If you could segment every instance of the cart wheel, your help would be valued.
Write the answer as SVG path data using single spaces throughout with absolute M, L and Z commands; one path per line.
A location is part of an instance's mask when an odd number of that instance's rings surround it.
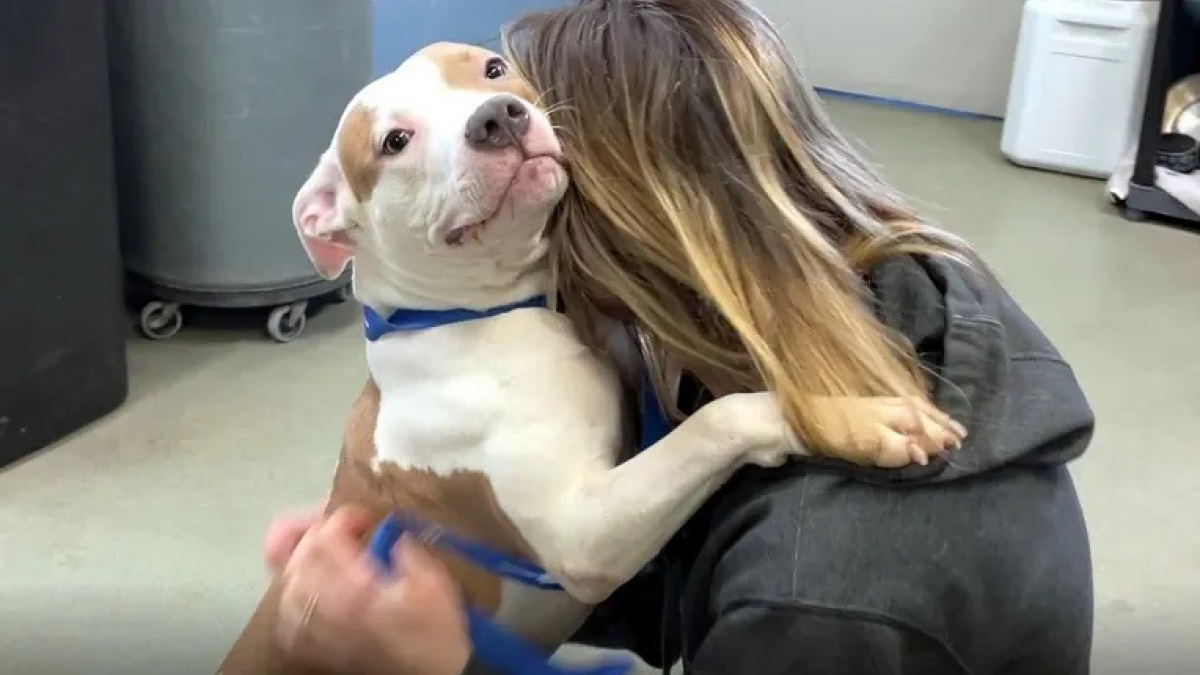
M 158 301 L 152 301 L 144 305 L 140 313 L 139 327 L 143 335 L 149 339 L 156 340 L 163 340 L 168 339 L 176 335 L 183 326 L 183 318 L 178 304 Z
M 1132 222 L 1142 222 L 1146 220 L 1147 215 L 1143 210 L 1127 207 L 1125 207 L 1123 214 L 1125 219 Z
M 307 303 L 297 303 L 290 305 L 285 305 L 274 308 L 269 315 L 267 323 L 267 332 L 277 343 L 288 343 L 300 336 L 305 326 Z
M 348 284 L 335 290 L 332 295 L 333 302 L 340 304 L 343 303 L 348 302 L 354 299 L 352 286 Z

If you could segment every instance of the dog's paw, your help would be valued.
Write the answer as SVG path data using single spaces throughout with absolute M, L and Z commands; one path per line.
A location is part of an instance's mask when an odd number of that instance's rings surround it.
M 792 456 L 801 456 L 810 454 L 798 445 L 792 446 L 785 444 L 778 444 L 774 446 L 747 451 L 744 456 L 744 463 L 766 468 L 774 468 L 784 465 Z
M 966 428 L 928 402 L 917 399 L 874 397 L 840 397 L 819 399 L 815 404 L 837 407 L 821 417 L 833 421 L 830 453 L 853 462 L 885 468 L 898 468 L 914 463 L 925 465 L 932 459 L 958 448 L 967 435 Z

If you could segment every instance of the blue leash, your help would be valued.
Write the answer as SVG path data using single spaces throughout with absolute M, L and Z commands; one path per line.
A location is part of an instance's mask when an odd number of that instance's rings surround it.
M 459 537 L 437 525 L 430 524 L 394 513 L 375 533 L 381 538 L 381 546 L 386 544 L 388 553 L 405 531 L 418 539 L 429 544 L 435 544 L 452 551 L 463 558 L 497 575 L 528 586 L 544 590 L 560 591 L 565 590 L 542 569 L 525 561 Z
M 498 576 L 539 589 L 561 591 L 563 587 L 538 566 L 461 538 L 439 527 L 393 513 L 381 523 L 373 534 L 368 550 L 371 557 L 385 570 L 395 574 L 393 551 L 400 538 L 406 533 L 428 544 L 435 544 L 448 549 Z M 567 667 L 550 663 L 548 657 L 519 637 L 505 630 L 474 608 L 467 607 L 468 632 L 476 656 L 489 665 L 509 675 L 627 675 L 634 667 L 634 660 L 624 657 L 609 658 L 591 666 Z M 364 326 L 367 339 L 372 342 L 392 332 L 425 329 L 494 316 L 518 309 L 547 307 L 546 296 L 537 296 L 526 300 L 485 310 L 452 309 L 448 310 L 424 310 L 400 309 L 385 317 L 364 306 Z M 639 449 L 645 449 L 666 435 L 672 427 L 656 396 L 648 376 L 645 376 L 639 398 L 641 417 Z
M 633 668 L 633 660 L 626 658 L 613 658 L 591 666 L 569 668 L 550 663 L 547 656 L 520 638 L 503 629 L 490 619 L 473 608 L 467 607 L 469 637 L 476 656 L 493 667 L 510 675 L 627 675 Z M 429 543 L 439 543 L 462 552 L 459 547 L 464 542 L 435 527 L 423 527 L 418 523 L 393 515 L 386 519 L 376 530 L 369 545 L 370 554 L 385 570 L 394 571 L 393 550 L 400 538 L 407 533 Z M 519 581 L 533 580 L 525 576 L 537 569 L 523 562 L 516 568 L 522 570 Z M 540 588 L 558 588 L 557 584 L 547 585 L 539 580 L 546 576 L 542 571 L 533 584 Z M 476 551 L 483 550 L 491 560 L 501 557 L 496 552 L 472 546 Z

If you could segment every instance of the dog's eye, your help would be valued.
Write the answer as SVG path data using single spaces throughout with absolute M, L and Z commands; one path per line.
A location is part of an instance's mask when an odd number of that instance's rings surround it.
M 501 58 L 490 58 L 485 65 L 484 74 L 486 79 L 493 80 L 498 79 L 507 74 L 508 66 Z
M 411 139 L 411 134 L 403 130 L 391 130 L 385 137 L 381 145 L 381 149 L 384 155 L 396 155 L 403 151 Z

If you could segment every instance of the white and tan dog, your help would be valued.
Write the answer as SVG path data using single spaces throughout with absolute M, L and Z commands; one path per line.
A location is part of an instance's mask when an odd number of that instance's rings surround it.
M 549 650 L 566 641 L 594 605 L 638 572 L 685 521 L 735 470 L 748 463 L 775 467 L 797 452 L 773 397 L 767 393 L 726 396 L 704 407 L 659 442 L 632 457 L 622 380 L 615 365 L 583 346 L 564 316 L 544 308 L 526 307 L 422 330 L 396 330 L 367 342 L 370 381 L 351 418 L 330 506 L 357 501 L 383 513 L 397 507 L 472 540 L 539 565 L 564 586 L 566 593 L 523 587 L 446 555 L 470 602 L 505 627 Z M 561 148 L 547 116 L 532 103 L 536 98 L 495 53 L 469 46 L 437 43 L 414 55 L 398 69 L 365 87 L 348 105 L 326 153 L 295 199 L 294 219 L 307 251 L 323 276 L 334 279 L 353 258 L 355 297 L 383 318 L 400 309 L 485 311 L 549 294 L 543 228 L 568 184 Z M 222 669 L 225 675 L 314 672 L 283 660 L 272 645 L 270 594 Z M 887 401 L 846 400 L 862 409 L 856 439 L 878 445 L 881 464 L 906 463 L 913 443 L 903 432 L 906 408 Z M 919 428 L 936 439 L 935 455 L 958 441 L 950 421 L 931 409 Z

